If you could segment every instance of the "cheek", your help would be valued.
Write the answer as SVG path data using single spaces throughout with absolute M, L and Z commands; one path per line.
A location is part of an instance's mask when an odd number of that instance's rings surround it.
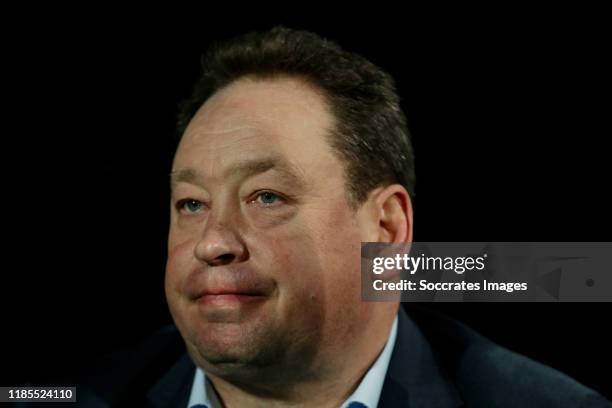
M 181 290 L 184 286 L 189 275 L 189 271 L 193 269 L 193 242 L 186 240 L 179 242 L 172 234 L 169 236 L 168 255 L 166 266 L 164 289 L 169 310 L 178 329 L 184 334 L 190 332 L 188 306 L 188 302 Z
M 311 231 L 304 227 L 294 225 L 290 228 L 278 229 L 270 234 L 260 231 L 254 238 L 256 244 L 248 246 L 260 269 L 265 274 L 273 274 L 275 279 L 292 287 L 304 286 L 320 268 L 316 251 L 316 244 Z
M 318 243 L 326 279 L 332 297 L 339 297 L 343 299 L 360 297 L 360 286 L 361 250 L 360 229 L 352 213 L 343 206 L 339 206 L 329 213 L 330 217 L 322 226 L 322 231 L 318 234 L 321 238 Z
M 169 238 L 168 250 L 168 254 L 166 266 L 165 283 L 167 296 L 170 297 L 176 292 L 186 277 L 187 277 L 192 266 L 193 259 L 194 243 L 190 240 L 179 240 L 171 234 Z
M 311 225 L 300 217 L 295 219 L 290 223 L 268 230 L 258 230 L 249 235 L 248 245 L 251 256 L 251 260 L 259 271 L 275 281 L 278 289 L 278 302 L 276 308 L 280 320 L 295 323 L 311 320 L 320 315 L 320 309 L 325 288 L 324 283 L 324 271 L 318 251 L 317 238 Z M 315 324 L 304 323 L 304 326 L 310 327 Z
M 334 301 L 337 296 L 344 298 L 357 296 L 360 300 L 360 231 L 352 213 L 348 211 L 343 201 L 333 206 L 321 207 L 303 214 L 297 222 L 286 228 L 276 229 L 274 235 L 259 234 L 258 245 L 268 250 L 261 258 L 268 265 L 274 265 L 278 272 L 278 276 L 291 290 L 297 297 L 301 291 L 310 297 L 315 296 L 317 301 L 322 302 Z

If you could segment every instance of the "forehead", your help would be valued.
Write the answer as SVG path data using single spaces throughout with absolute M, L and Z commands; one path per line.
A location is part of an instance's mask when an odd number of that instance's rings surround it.
M 324 98 L 320 93 L 302 80 L 284 77 L 273 79 L 259 79 L 243 78 L 227 86 L 215 94 L 200 108 L 185 131 L 175 157 L 175 167 L 192 166 L 209 173 L 231 165 L 236 161 L 252 160 L 263 155 L 268 156 L 272 155 L 281 156 L 299 166 L 306 166 L 334 161 L 327 138 L 334 125 L 332 116 L 329 112 Z

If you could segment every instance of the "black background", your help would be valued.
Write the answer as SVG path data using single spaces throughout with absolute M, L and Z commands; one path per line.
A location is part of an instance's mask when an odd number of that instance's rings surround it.
M 136 342 L 171 320 L 163 296 L 163 280 L 168 213 L 168 184 L 176 103 L 188 94 L 199 72 L 200 55 L 211 41 L 278 24 L 313 30 L 370 59 L 395 77 L 416 150 L 415 240 L 424 241 L 609 241 L 610 221 L 608 131 L 596 121 L 603 115 L 603 31 L 590 14 L 522 12 L 502 20 L 507 11 L 465 10 L 460 17 L 448 10 L 381 17 L 320 19 L 257 18 L 245 23 L 227 15 L 207 14 L 150 20 L 145 14 L 127 17 L 90 14 L 87 18 L 32 21 L 7 33 L 5 50 L 9 70 L 4 86 L 10 107 L 5 109 L 3 148 L 5 251 L 3 295 L 2 385 L 17 385 L 27 381 L 44 386 L 60 379 L 93 358 L 125 344 Z M 612 397 L 609 319 L 611 304 L 449 304 L 433 306 L 464 321 L 502 345 L 545 363 Z

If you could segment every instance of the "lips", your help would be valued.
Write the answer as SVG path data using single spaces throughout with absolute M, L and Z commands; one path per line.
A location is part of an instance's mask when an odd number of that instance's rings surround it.
M 255 288 L 247 287 L 208 287 L 201 290 L 197 297 L 199 299 L 205 297 L 215 297 L 230 296 L 253 297 L 261 297 L 266 296 L 264 292 Z
M 266 294 L 264 292 L 255 288 L 240 287 L 226 288 L 219 288 L 211 287 L 209 288 L 204 288 L 201 292 L 198 297 L 204 296 L 227 295 L 233 295 L 256 296 L 262 296 Z
M 196 302 L 201 305 L 216 306 L 234 306 L 250 304 L 264 300 L 266 297 L 264 293 L 247 288 L 228 289 L 228 288 L 212 288 L 203 290 L 201 294 L 196 298 Z
M 221 294 L 217 295 L 205 295 L 197 299 L 197 303 L 205 305 L 226 305 L 247 304 L 256 302 L 261 301 L 265 299 L 265 297 L 261 296 L 242 295 L 232 294 Z
M 232 271 L 208 270 L 201 273 L 194 273 L 189 280 L 185 289 L 188 296 L 193 301 L 206 304 L 211 303 L 219 303 L 238 302 L 242 303 L 262 300 L 270 296 L 274 289 L 274 283 L 268 279 L 263 278 L 248 271 Z

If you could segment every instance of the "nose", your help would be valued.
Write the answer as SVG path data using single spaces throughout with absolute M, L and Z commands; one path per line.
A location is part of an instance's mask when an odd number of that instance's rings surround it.
M 248 257 L 248 252 L 236 229 L 230 226 L 209 219 L 200 239 L 196 245 L 194 251 L 194 255 L 198 260 L 211 266 L 217 266 L 226 265 L 231 263 L 245 261 Z

